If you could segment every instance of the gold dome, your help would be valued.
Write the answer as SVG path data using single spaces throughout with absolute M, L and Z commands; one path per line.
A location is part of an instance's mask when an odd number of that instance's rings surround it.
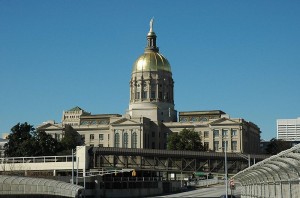
M 149 71 L 164 71 L 171 72 L 171 68 L 169 63 L 167 59 L 161 54 L 157 52 L 153 51 L 148 51 L 138 57 L 134 64 L 133 63 L 132 73 L 138 72 Z

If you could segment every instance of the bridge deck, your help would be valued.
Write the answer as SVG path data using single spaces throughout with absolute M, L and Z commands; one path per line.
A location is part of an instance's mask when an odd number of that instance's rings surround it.
M 224 161 L 225 155 L 224 153 L 210 152 L 184 151 L 149 149 L 109 148 L 98 148 L 94 147 L 89 152 L 91 160 L 90 165 L 91 168 L 111 168 L 115 167 L 124 168 L 130 168 L 139 170 L 143 170 L 169 172 L 195 172 L 199 171 L 210 172 L 224 172 Z M 248 167 L 248 160 L 240 156 L 240 154 L 231 153 L 227 153 L 228 169 L 230 173 L 235 173 Z M 269 157 L 265 155 L 251 155 L 251 158 L 257 162 Z

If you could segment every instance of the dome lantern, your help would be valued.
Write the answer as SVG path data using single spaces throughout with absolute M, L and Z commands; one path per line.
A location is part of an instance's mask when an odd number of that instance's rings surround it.
M 150 51 L 155 52 L 159 52 L 159 49 L 156 45 L 156 37 L 157 37 L 154 31 L 153 30 L 153 25 L 154 21 L 153 17 L 150 21 L 150 29 L 147 35 L 147 47 L 145 48 L 145 52 Z

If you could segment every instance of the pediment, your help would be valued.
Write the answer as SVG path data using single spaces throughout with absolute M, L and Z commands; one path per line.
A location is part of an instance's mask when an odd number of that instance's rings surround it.
M 38 127 L 37 126 L 37 130 L 62 130 L 63 128 L 61 125 L 57 124 L 45 123 L 47 124 L 42 125 Z
M 126 118 L 122 118 L 120 119 L 115 121 L 111 123 L 112 127 L 114 125 L 135 125 L 140 124 L 140 123 L 134 120 Z
M 236 125 L 240 124 L 239 122 L 229 118 L 222 118 L 215 120 L 209 123 L 209 125 Z

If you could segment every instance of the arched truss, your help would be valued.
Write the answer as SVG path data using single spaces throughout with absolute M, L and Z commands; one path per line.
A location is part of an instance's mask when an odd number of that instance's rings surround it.
M 70 197 L 78 197 L 81 192 L 83 191 L 83 187 L 60 181 L 52 180 L 48 179 L 36 178 L 25 177 L 11 176 L 0 175 L 0 196 L 7 195 L 26 195 L 28 196 L 33 195 L 37 196 L 38 195 L 46 195 L 50 197 L 52 196 L 55 197 L 59 196 Z
M 297 192 L 292 192 L 292 185 L 299 183 L 300 177 L 300 143 L 290 149 L 284 151 L 278 154 L 264 160 L 236 174 L 232 178 L 240 182 L 242 186 L 249 188 L 254 189 L 255 196 L 261 196 L 265 193 L 266 189 L 272 189 L 276 196 L 282 196 L 297 197 L 300 190 Z M 260 188 L 260 190 L 257 189 Z M 253 191 L 250 192 L 253 193 Z M 260 195 L 257 194 L 260 193 Z

